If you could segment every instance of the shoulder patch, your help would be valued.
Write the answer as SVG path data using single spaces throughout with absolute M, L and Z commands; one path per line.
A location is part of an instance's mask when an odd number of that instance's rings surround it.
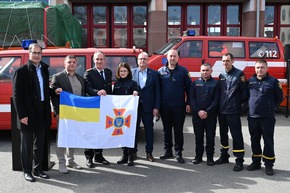
M 281 90 L 282 88 L 282 86 L 281 82 L 278 82 L 278 85 Z
M 241 82 L 245 82 L 246 81 L 245 76 L 241 76 L 240 78 Z

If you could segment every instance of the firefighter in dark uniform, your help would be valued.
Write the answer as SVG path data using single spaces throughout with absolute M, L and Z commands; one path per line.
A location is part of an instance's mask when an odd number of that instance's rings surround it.
M 228 131 L 230 129 L 233 141 L 233 153 L 236 158 L 236 163 L 233 169 L 235 171 L 240 171 L 243 169 L 244 155 L 245 152 L 242 131 L 240 115 L 242 111 L 242 102 L 246 101 L 247 95 L 247 90 L 244 72 L 238 69 L 233 66 L 234 60 L 232 53 L 227 53 L 222 56 L 222 63 L 225 69 L 225 72 L 220 74 L 219 76 L 221 91 L 221 98 L 220 102 L 218 120 L 219 118 L 220 133 L 221 151 L 221 155 L 219 159 L 215 161 L 215 164 L 219 164 L 228 163 L 230 155 L 228 153 L 229 146 Z
M 172 140 L 172 128 L 173 126 L 175 143 L 174 146 L 176 159 L 180 164 L 185 162 L 182 156 L 183 146 L 184 141 L 183 134 L 183 127 L 185 119 L 186 112 L 190 112 L 189 98 L 189 94 L 191 83 L 190 75 L 188 71 L 185 67 L 178 65 L 178 52 L 175 50 L 170 50 L 167 55 L 168 62 L 166 66 L 160 68 L 158 72 L 160 80 L 161 96 L 161 104 L 160 113 L 162 120 L 163 125 L 164 147 L 165 153 L 159 157 L 162 159 L 168 159 L 173 157 L 172 150 L 173 145 Z
M 248 80 L 249 100 L 248 125 L 251 138 L 252 158 L 252 163 L 246 169 L 250 171 L 256 170 L 261 168 L 261 161 L 262 157 L 265 164 L 266 169 L 265 171 L 267 175 L 274 175 L 273 166 L 274 161 L 275 163 L 274 144 L 274 129 L 276 120 L 275 119 L 275 110 L 283 99 L 283 94 L 281 85 L 279 81 L 275 78 L 271 77 L 268 73 L 268 67 L 267 62 L 263 58 L 255 63 L 255 70 L 256 74 Z M 260 142 L 263 135 L 264 147 L 263 151 L 262 151 Z
M 206 134 L 206 147 L 207 161 L 207 165 L 212 166 L 214 165 L 213 154 L 214 156 L 215 137 L 217 118 L 218 108 L 220 97 L 220 89 L 218 80 L 213 79 L 211 75 L 213 70 L 210 64 L 206 63 L 201 65 L 200 73 L 202 77 L 194 81 L 191 86 L 190 95 L 190 102 L 193 116 L 192 120 L 194 128 L 196 149 L 195 147 L 196 157 L 192 160 L 193 164 L 197 164 L 202 162 L 202 158 L 204 151 L 204 131 Z

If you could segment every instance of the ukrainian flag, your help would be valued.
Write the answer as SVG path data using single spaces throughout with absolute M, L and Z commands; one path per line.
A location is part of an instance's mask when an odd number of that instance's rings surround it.
M 99 96 L 91 97 L 87 97 L 79 96 L 63 91 L 60 95 L 60 108 L 59 119 L 66 120 L 71 120 L 81 122 L 99 122 L 100 120 L 100 98 Z

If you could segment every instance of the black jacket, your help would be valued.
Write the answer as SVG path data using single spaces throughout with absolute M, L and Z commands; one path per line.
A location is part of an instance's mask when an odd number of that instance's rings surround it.
M 16 111 L 18 118 L 17 125 L 18 129 L 36 129 L 42 126 L 41 119 L 40 114 L 41 116 L 41 98 L 39 86 L 37 84 L 39 85 L 36 71 L 36 67 L 29 61 L 27 63 L 16 70 L 13 79 L 13 100 Z M 50 96 L 54 94 L 51 88 L 50 90 L 49 83 L 49 76 L 48 65 L 40 61 L 42 75 L 43 79 L 44 97 L 44 106 L 46 117 L 47 128 L 49 128 L 51 124 L 51 117 Z M 23 124 L 19 121 L 24 117 L 28 117 L 28 125 Z
M 272 77 L 268 75 L 261 80 L 257 79 L 256 75 L 255 75 L 248 80 L 249 98 L 249 109 L 248 116 L 253 118 L 266 117 L 273 117 L 275 114 L 275 108 L 282 102 L 283 98 L 283 94 L 281 85 L 277 79 Z
M 219 82 L 211 77 L 211 78 L 206 81 L 201 78 L 198 79 L 193 82 L 191 86 L 190 95 L 190 102 L 192 110 L 192 112 L 194 116 L 198 116 L 198 111 L 203 110 L 207 112 L 209 116 L 215 116 L 217 115 L 220 97 L 220 91 Z
M 112 71 L 106 68 L 104 69 L 105 75 L 105 82 L 104 80 L 101 76 L 97 69 L 95 67 L 86 71 L 84 75 L 85 87 L 85 91 L 87 95 L 92 96 L 97 96 L 98 91 L 103 89 L 105 90 L 107 94 L 112 94 Z
M 228 72 L 221 73 L 219 76 L 221 91 L 221 96 L 220 101 L 219 112 L 222 114 L 238 114 L 242 112 L 242 103 L 246 101 L 247 97 L 247 92 L 246 81 L 245 77 L 244 72 L 238 69 L 233 66 L 231 70 Z
M 132 95 L 134 91 L 138 91 L 138 86 L 136 82 L 127 78 L 124 79 L 120 78 L 119 80 L 118 78 L 114 85 L 113 94 L 116 95 Z

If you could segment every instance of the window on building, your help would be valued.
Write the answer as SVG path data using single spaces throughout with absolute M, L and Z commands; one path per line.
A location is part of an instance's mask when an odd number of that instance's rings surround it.
M 190 4 L 172 5 L 168 5 L 167 37 L 168 41 L 181 35 L 183 31 L 190 30 L 195 30 L 196 34 L 197 35 L 221 36 L 219 35 L 227 36 L 241 36 L 241 4 L 197 4 Z
M 288 44 L 290 44 L 290 5 L 283 5 L 282 7 L 281 5 L 280 20 L 280 36 L 279 36 L 283 44 L 283 45 Z

